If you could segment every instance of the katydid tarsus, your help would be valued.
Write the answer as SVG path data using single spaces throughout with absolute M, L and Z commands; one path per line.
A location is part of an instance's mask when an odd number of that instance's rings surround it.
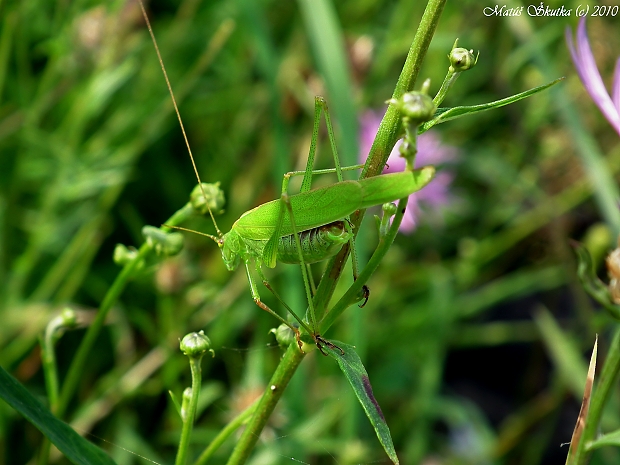
M 252 297 L 260 308 L 270 313 L 294 331 L 301 351 L 302 345 L 300 331 L 262 302 L 252 270 L 252 264 L 262 282 L 292 315 L 307 334 L 311 336 L 318 348 L 332 345 L 318 334 L 313 305 L 313 299 L 307 265 L 325 260 L 336 254 L 345 243 L 350 243 L 354 255 L 354 235 L 348 217 L 355 211 L 406 197 L 425 186 L 434 176 L 434 167 L 430 166 L 415 170 L 409 168 L 402 172 L 377 176 L 356 181 L 343 180 L 342 171 L 360 169 L 363 165 L 341 168 L 338 156 L 333 129 L 325 100 L 320 97 L 315 97 L 315 115 L 312 139 L 305 170 L 284 173 L 280 198 L 260 205 L 242 214 L 228 233 L 223 234 L 218 227 L 202 185 L 159 49 L 143 6 L 140 2 L 143 13 L 173 102 L 194 170 L 217 235 L 198 233 L 213 239 L 220 247 L 224 264 L 232 272 L 241 262 L 245 267 Z M 308 302 L 309 324 L 296 314 L 277 293 L 268 282 L 262 270 L 262 264 L 273 269 L 278 260 L 284 263 L 292 263 L 300 265 Z M 317 144 L 321 113 L 324 113 L 335 169 L 313 170 Z M 335 184 L 311 190 L 312 175 L 335 173 L 338 180 Z M 288 195 L 289 180 L 295 176 L 303 176 L 300 193 Z M 355 257 L 352 257 L 354 280 L 357 274 Z

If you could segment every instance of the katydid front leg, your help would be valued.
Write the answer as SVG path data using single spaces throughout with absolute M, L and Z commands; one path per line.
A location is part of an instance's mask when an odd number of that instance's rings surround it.
M 246 272 L 251 292 L 252 297 L 257 306 L 263 310 L 265 310 L 290 328 L 295 334 L 299 349 L 303 352 L 303 344 L 301 340 L 299 329 L 292 325 L 268 306 L 261 300 L 256 284 L 252 276 L 248 259 L 245 263 Z M 298 318 L 296 314 L 276 292 L 267 280 L 262 271 L 260 263 L 257 260 L 256 265 L 256 270 L 264 286 L 274 294 L 274 295 L 298 321 L 301 325 L 305 324 Z

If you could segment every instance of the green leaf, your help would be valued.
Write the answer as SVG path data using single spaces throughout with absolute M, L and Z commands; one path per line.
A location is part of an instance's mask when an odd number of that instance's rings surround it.
M 179 416 L 180 418 L 181 416 L 181 404 L 177 396 L 172 390 L 168 390 L 169 395 L 172 401 L 176 411 Z
M 384 449 L 391 460 L 395 464 L 399 464 L 399 460 L 396 454 L 388 426 L 378 403 L 374 396 L 368 375 L 359 357 L 355 352 L 354 347 L 337 341 L 330 341 L 337 347 L 331 347 L 327 345 L 323 346 L 322 350 L 337 361 L 340 368 L 351 385 L 359 401 L 367 415 Z
M 77 465 L 115 465 L 114 461 L 102 450 L 76 433 L 71 427 L 56 417 L 12 376 L 0 366 L 0 397 L 34 425 L 73 463 Z
M 620 430 L 616 430 L 616 431 L 602 435 L 587 445 L 587 450 L 590 451 L 603 447 L 607 446 L 611 446 L 620 447 Z
M 578 242 L 574 241 L 570 244 L 574 247 L 578 260 L 577 274 L 585 291 L 595 300 L 605 308 L 613 318 L 620 321 L 620 307 L 613 302 L 609 289 L 598 277 L 595 272 L 594 267 L 590 253 L 584 245 Z
M 435 125 L 467 115 L 500 107 L 511 104 L 535 94 L 552 86 L 565 79 L 561 77 L 549 83 L 500 100 L 484 104 L 469 106 L 463 106 L 448 108 L 439 108 L 432 119 L 421 126 L 418 132 L 420 134 L 426 131 Z
M 583 396 L 583 387 L 586 382 L 587 376 L 588 368 L 583 358 L 581 349 L 579 343 L 565 332 L 561 328 L 550 312 L 543 307 L 540 311 L 536 312 L 534 316 L 534 320 L 540 332 L 543 342 L 554 365 L 558 371 L 561 377 L 574 396 L 576 400 L 581 401 Z

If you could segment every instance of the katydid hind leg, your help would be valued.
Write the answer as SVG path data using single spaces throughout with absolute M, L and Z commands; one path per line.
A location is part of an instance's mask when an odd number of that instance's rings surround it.
M 318 143 L 318 137 L 320 125 L 320 119 L 322 112 L 324 115 L 330 144 L 332 151 L 334 162 L 334 170 L 337 176 L 339 182 L 343 181 L 342 170 L 337 150 L 333 128 L 327 104 L 323 97 L 315 96 L 315 109 L 313 130 L 310 148 L 307 159 L 306 166 L 300 192 L 305 192 L 310 190 L 312 182 L 312 177 L 315 172 L 313 169 Z
M 312 175 L 318 172 L 313 170 L 313 166 L 318 140 L 318 134 L 320 122 L 320 114 L 324 114 L 328 135 L 334 162 L 334 168 L 328 171 L 335 172 L 339 182 L 343 181 L 342 171 L 350 169 L 348 167 L 342 168 L 338 154 L 332 122 L 327 103 L 324 98 L 317 96 L 315 99 L 315 114 L 312 140 L 305 173 L 301 188 L 301 192 L 309 190 L 311 186 Z M 356 280 L 358 276 L 358 264 L 354 238 L 356 234 L 351 234 L 351 238 L 349 242 L 349 247 L 352 257 L 353 279 Z M 359 297 L 365 301 L 360 305 L 360 309 L 367 303 L 370 291 L 365 284 L 363 287 L 363 294 Z M 352 232 L 351 224 L 348 217 L 345 218 L 347 225 L 347 231 Z

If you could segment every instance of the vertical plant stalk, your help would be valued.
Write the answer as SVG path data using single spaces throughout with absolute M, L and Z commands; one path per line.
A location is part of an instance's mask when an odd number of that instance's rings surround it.
M 175 462 L 175 465 L 186 465 L 187 454 L 194 422 L 198 400 L 201 388 L 201 361 L 202 357 L 190 357 L 190 364 L 192 383 L 190 398 L 186 410 L 182 414 L 183 423 L 180 442 Z
M 40 338 L 40 344 L 42 352 L 42 361 L 45 379 L 46 390 L 51 412 L 55 413 L 58 407 L 59 389 L 57 363 L 56 357 L 54 349 L 55 344 L 63 334 L 65 330 L 76 326 L 77 322 L 77 317 L 75 312 L 70 308 L 64 308 L 60 315 L 55 316 L 47 325 L 44 333 Z M 40 453 L 37 461 L 38 465 L 46 465 L 49 461 L 49 456 L 51 441 L 46 435 L 40 449 Z
M 245 463 L 259 438 L 261 433 L 282 395 L 297 368 L 305 356 L 299 349 L 296 343 L 292 343 L 288 347 L 257 406 L 256 411 L 244 431 L 226 465 L 237 465 Z
M 296 344 L 291 344 L 286 351 L 257 407 L 256 411 L 246 428 L 228 461 L 227 465 L 240 465 L 246 462 L 262 431 L 288 383 L 306 354 L 300 352 Z M 444 7 L 446 0 L 429 0 L 428 2 L 393 94 L 393 98 L 399 98 L 413 87 Z M 400 116 L 398 110 L 391 104 L 383 119 L 366 164 L 360 178 L 374 176 L 380 174 L 392 149 L 397 141 L 400 127 Z M 315 309 L 318 315 L 324 314 L 342 271 L 349 252 L 347 245 L 328 263 L 314 299 Z M 350 219 L 358 230 L 365 211 L 361 211 Z M 392 227 L 384 239 L 391 245 L 396 232 Z M 377 267 L 366 267 L 369 276 Z M 398 213 L 393 222 L 399 222 L 403 215 Z M 405 203 L 399 201 L 399 212 L 403 210 Z M 365 281 L 357 279 L 361 286 Z
M 418 76 L 420 69 L 443 10 L 446 0 L 429 0 L 421 20 L 395 88 L 391 97 L 398 100 L 407 92 L 412 90 Z M 389 156 L 399 137 L 401 129 L 400 113 L 394 105 L 390 105 L 387 110 L 382 120 L 365 165 L 359 179 L 380 175 Z M 318 318 L 321 319 L 332 296 L 349 254 L 349 248 L 346 244 L 339 253 L 328 262 L 325 272 L 317 290 L 314 301 Z M 358 231 L 366 210 L 361 210 L 350 216 L 354 234 Z M 363 281 L 359 278 L 356 283 L 363 285 Z M 368 268 L 369 276 L 375 270 Z
M 204 450 L 194 464 L 195 465 L 206 465 L 211 457 L 228 438 L 243 424 L 252 416 L 260 400 L 256 400 L 256 401 L 239 414 L 224 427 Z
M 52 412 L 56 411 L 57 407 L 59 392 L 58 373 L 55 353 L 54 350 L 53 329 L 51 331 L 49 323 L 45 333 L 41 339 L 40 343 L 42 350 L 42 362 L 49 405 Z M 49 461 L 49 456 L 51 444 L 50 439 L 44 436 L 37 461 L 37 465 L 47 465 Z
M 183 423 L 179 445 L 175 462 L 175 465 L 185 465 L 188 453 L 189 446 L 201 388 L 201 380 L 202 376 L 201 363 L 203 357 L 205 353 L 210 352 L 214 357 L 214 352 L 211 348 L 211 340 L 201 331 L 199 332 L 193 332 L 184 336 L 180 343 L 180 350 L 189 358 L 192 382 L 191 388 L 186 388 L 183 393 L 180 414 Z
M 56 412 L 57 417 L 62 418 L 80 380 L 90 352 L 103 326 L 109 311 L 116 302 L 139 264 L 152 249 L 148 244 L 144 243 L 140 248 L 135 258 L 125 265 L 114 281 L 104 298 L 95 319 L 87 331 L 72 361 L 59 396 Z M 169 218 L 165 224 L 172 226 L 179 224 L 194 214 L 194 210 L 189 202 Z

